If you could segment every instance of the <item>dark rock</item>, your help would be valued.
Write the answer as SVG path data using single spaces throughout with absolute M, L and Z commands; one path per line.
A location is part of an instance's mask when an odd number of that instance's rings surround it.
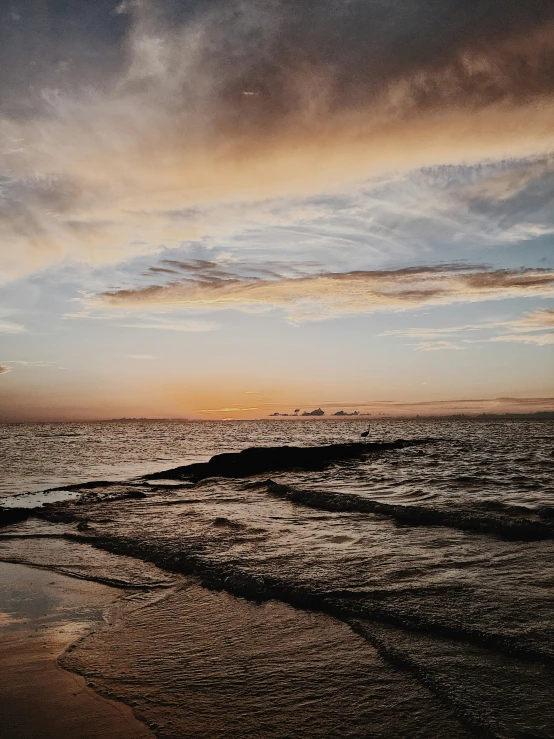
M 125 497 L 132 499 L 143 499 L 147 497 L 146 493 L 140 490 L 131 490 L 126 493 Z
M 67 491 L 90 490 L 97 488 L 102 488 L 122 484 L 115 481 L 88 481 L 90 482 L 76 483 L 47 489 L 41 492 L 47 493 L 50 492 Z
M 31 509 L 19 508 L 4 508 L 0 507 L 0 527 L 7 526 L 27 519 L 31 514 Z
M 270 472 L 299 469 L 319 470 L 334 462 L 351 459 L 359 459 L 373 452 L 396 450 L 412 445 L 430 443 L 432 439 L 400 440 L 388 442 L 375 442 L 369 443 L 361 442 L 337 444 L 315 447 L 297 447 L 293 446 L 271 447 L 254 447 L 246 449 L 239 453 L 228 453 L 216 455 L 206 463 L 198 463 L 148 475 L 143 479 L 190 479 L 198 481 L 211 477 L 223 477 L 238 478 Z
M 225 517 L 216 517 L 213 522 L 213 526 L 219 528 L 243 529 L 246 527 L 238 522 L 234 522 L 229 519 Z

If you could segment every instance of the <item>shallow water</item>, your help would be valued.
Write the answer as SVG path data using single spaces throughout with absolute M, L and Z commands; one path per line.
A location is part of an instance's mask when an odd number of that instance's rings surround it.
M 312 445 L 359 441 L 360 432 L 366 428 L 365 420 L 310 420 L 218 422 L 126 422 L 75 424 L 28 424 L 0 425 L 0 496 L 39 491 L 57 486 L 94 480 L 122 480 L 176 466 L 207 460 L 216 453 L 239 451 L 249 446 Z M 413 420 L 377 420 L 372 423 L 371 440 L 434 437 L 441 440 L 430 449 L 407 449 L 395 456 L 369 460 L 368 464 L 343 465 L 302 479 L 314 485 L 406 501 L 438 498 L 453 501 L 463 498 L 504 500 L 525 505 L 554 504 L 554 483 L 552 473 L 554 461 L 554 421 L 519 421 Z
M 58 424 L 0 424 L 0 496 L 43 490 L 50 487 L 94 480 L 121 480 L 174 466 L 207 460 L 216 453 L 239 451 L 248 446 L 296 444 L 312 445 L 359 438 L 359 434 L 367 425 L 359 421 L 325 421 L 321 422 L 299 421 L 282 422 L 278 421 L 204 422 L 139 421 L 125 422 Z
M 257 605 L 190 584 L 180 586 L 161 599 L 130 602 L 127 610 L 107 633 L 96 634 L 66 656 L 63 663 L 132 703 L 137 714 L 155 725 L 157 735 L 166 739 L 181 737 L 321 737 L 407 737 L 432 739 L 443 734 L 453 739 L 465 739 L 470 736 L 425 687 L 379 657 L 374 647 L 343 624 L 322 614 L 306 613 L 277 602 Z
M 375 438 L 436 438 L 431 444 L 372 453 L 362 460 L 342 461 L 317 472 L 292 470 L 237 479 L 209 478 L 197 483 L 142 481 L 81 491 L 85 497 L 41 510 L 41 517 L 0 529 L 0 559 L 36 563 L 68 573 L 146 589 L 145 595 L 133 598 L 108 630 L 99 632 L 70 653 L 67 664 L 126 701 L 165 738 L 237 736 L 300 737 L 333 736 L 448 739 L 452 737 L 485 736 L 506 739 L 551 739 L 554 733 L 552 664 L 554 660 L 552 422 L 413 421 L 374 428 Z M 266 443 L 317 443 L 356 440 L 360 422 L 261 422 L 247 427 L 257 438 L 232 437 L 232 424 L 171 424 L 165 435 L 190 432 L 189 447 L 168 452 L 172 465 L 209 458 L 214 437 L 223 443 L 217 451 L 241 449 L 262 437 Z M 97 469 L 102 478 L 123 475 L 113 453 Z M 160 430 L 141 430 L 143 448 L 158 448 Z M 132 471 L 136 475 L 157 469 L 152 454 Z M 75 461 L 66 459 L 62 481 L 67 482 Z M 138 427 L 128 427 L 125 444 L 131 446 Z

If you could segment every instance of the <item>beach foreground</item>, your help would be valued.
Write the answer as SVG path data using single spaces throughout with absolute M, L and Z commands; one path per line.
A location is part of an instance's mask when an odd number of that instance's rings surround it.
M 74 579 L 46 570 L 40 570 L 21 565 L 0 563 L 0 698 L 1 734 L 4 739 L 142 739 L 155 736 L 137 720 L 128 706 L 102 696 L 87 686 L 84 678 L 59 667 L 58 656 L 68 647 L 100 623 L 104 609 L 113 604 L 120 595 L 119 591 L 97 583 Z

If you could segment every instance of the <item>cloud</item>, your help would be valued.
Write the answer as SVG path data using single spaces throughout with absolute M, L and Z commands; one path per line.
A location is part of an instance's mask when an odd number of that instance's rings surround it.
M 273 279 L 251 278 L 240 276 L 230 271 L 214 273 L 211 267 L 178 281 L 141 288 L 109 291 L 97 298 L 98 305 L 113 308 L 189 309 L 193 308 L 255 310 L 262 308 L 279 308 L 284 310 L 291 319 L 296 321 L 337 317 L 341 315 L 386 310 L 405 310 L 426 305 L 444 305 L 459 302 L 470 302 L 532 296 L 547 297 L 554 295 L 554 271 L 546 269 L 497 270 L 447 265 L 434 267 L 417 267 L 394 270 L 360 271 L 341 273 L 324 272 L 306 277 Z
M 554 411 L 554 398 L 550 397 L 535 398 L 531 397 L 501 397 L 497 398 L 438 400 L 419 401 L 421 402 L 392 401 L 387 403 L 374 402 L 375 410 L 383 412 L 387 415 L 413 414 L 426 415 L 457 414 L 462 413 L 467 414 L 492 413 L 530 413 L 546 411 Z
M 354 409 L 376 416 L 416 416 L 461 414 L 475 415 L 483 413 L 532 413 L 546 411 L 554 411 L 554 397 L 502 397 L 490 398 L 444 399 L 437 399 L 413 402 L 401 399 L 391 400 L 381 400 L 361 399 L 355 402 L 337 400 L 322 402 L 315 400 L 299 403 L 302 407 L 317 405 L 327 410 L 327 416 L 340 409 Z M 265 410 L 276 408 L 282 409 L 282 406 L 274 403 L 261 406 Z
M 25 332 L 26 328 L 22 325 L 7 321 L 0 320 L 0 333 L 13 334 L 17 334 Z
M 4 110 L 0 123 L 0 146 L 2 271 L 13 278 L 70 259 L 94 264 L 112 263 L 206 237 L 215 222 L 193 212 L 208 205 L 226 208 L 230 202 L 259 203 L 269 198 L 304 197 L 315 192 L 337 190 L 382 173 L 450 163 L 466 164 L 545 154 L 554 148 L 554 8 L 549 0 L 448 0 L 444 3 L 396 3 L 320 1 L 198 0 L 187 3 L 145 1 L 118 5 L 106 0 L 92 4 L 52 4 L 28 13 L 17 22 L 17 35 L 8 21 L 0 31 Z M 497 201 L 521 190 L 522 182 L 497 184 Z M 523 224 L 512 238 L 524 238 L 542 224 Z M 493 197 L 488 191 L 467 196 Z
M 379 336 L 397 336 L 413 338 L 430 339 L 439 338 L 462 332 L 475 331 L 482 330 L 487 327 L 487 324 L 467 324 L 458 326 L 426 328 L 411 328 L 385 331 L 380 333 Z M 497 325 L 496 323 L 491 325 Z
M 9 372 L 11 369 L 11 368 L 6 366 L 0 365 L 0 374 L 4 374 Z
M 14 365 L 25 367 L 40 368 L 48 368 L 62 370 L 66 370 L 67 368 L 58 365 L 54 362 L 39 360 L 2 360 L 7 366 L 6 372 L 12 369 Z
M 541 311 L 535 311 L 524 316 L 520 319 L 503 324 L 509 329 L 509 333 L 493 337 L 490 341 L 499 342 L 515 342 L 540 346 L 544 346 L 554 344 L 554 310 L 545 310 Z
M 55 364 L 52 362 L 48 362 L 40 360 L 2 360 L 11 365 L 18 364 L 16 365 L 28 366 L 49 367 Z
M 123 323 L 117 324 L 121 327 L 162 331 L 193 332 L 207 332 L 217 330 L 218 326 L 214 322 L 202 320 L 187 319 L 181 320 L 180 319 L 170 320 L 160 317 L 149 315 L 147 316 L 139 316 L 138 319 L 128 323 Z
M 428 351 L 451 350 L 456 350 L 456 351 L 465 349 L 465 347 L 459 345 L 452 342 L 443 340 L 437 341 L 427 341 L 421 342 L 415 346 L 415 351 Z
M 517 332 L 552 330 L 554 330 L 554 310 L 538 310 L 527 314 L 521 318 L 504 324 L 505 325 L 509 325 L 512 331 Z
M 213 409 L 201 409 L 197 412 L 205 414 L 218 414 L 224 412 L 249 412 L 254 411 L 260 409 L 257 407 L 247 407 L 235 406 L 233 407 L 228 407 Z
M 493 342 L 513 342 L 543 346 L 554 344 L 554 310 L 535 310 L 517 319 L 498 321 L 493 321 L 455 326 L 434 328 L 411 328 L 386 331 L 379 334 L 381 336 L 389 336 L 424 339 L 425 340 L 415 345 L 415 350 L 430 351 L 444 349 L 465 349 L 467 344 Z M 458 343 L 450 342 L 445 337 L 457 335 Z M 482 335 L 475 338 L 463 338 L 470 336 L 475 336 L 476 331 Z M 483 336 L 484 332 L 493 335 Z
M 531 334 L 527 335 L 519 333 L 517 334 L 510 334 L 497 336 L 492 338 L 491 341 L 496 342 L 512 342 L 537 345 L 542 346 L 550 345 L 554 344 L 554 331 L 546 334 Z

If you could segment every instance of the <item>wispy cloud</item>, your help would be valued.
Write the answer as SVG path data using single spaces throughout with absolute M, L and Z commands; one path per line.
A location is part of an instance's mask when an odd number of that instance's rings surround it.
M 512 342 L 542 346 L 550 345 L 554 344 L 554 331 L 544 334 L 529 334 L 529 335 L 518 333 L 502 335 L 491 338 L 490 341 L 497 342 Z
M 226 412 L 250 412 L 255 411 L 260 409 L 257 407 L 249 407 L 233 406 L 231 407 L 227 407 L 211 409 L 201 409 L 197 412 L 204 414 L 218 414 Z
M 22 333 L 26 331 L 25 326 L 19 324 L 4 320 L 0 320 L 0 333 L 11 334 L 15 335 Z
M 469 324 L 457 326 L 425 328 L 411 328 L 391 330 L 381 332 L 378 336 L 396 336 L 412 338 L 429 339 L 433 339 L 460 333 L 465 333 L 471 331 L 479 331 L 491 326 L 499 325 L 496 323 L 488 324 L 484 323 L 482 324 Z
M 1 360 L 10 365 L 16 365 L 38 367 L 50 367 L 55 366 L 55 362 L 50 362 L 39 360 Z
M 498 397 L 496 398 L 480 398 L 441 400 L 430 400 L 417 402 L 397 401 L 382 404 L 376 403 L 375 408 L 386 414 L 399 414 L 406 413 L 423 415 L 428 414 L 452 414 L 463 413 L 467 414 L 490 413 L 530 413 L 540 411 L 554 411 L 554 397 Z
M 191 332 L 208 332 L 217 330 L 218 325 L 212 321 L 189 319 L 177 319 L 173 320 L 151 315 L 143 315 L 132 321 L 118 324 L 119 326 L 127 328 L 162 331 Z
M 512 321 L 506 322 L 503 325 L 509 326 L 512 331 L 517 332 L 524 332 L 549 330 L 554 331 L 554 310 L 538 310 L 527 314 L 520 318 Z
M 484 397 L 482 398 L 443 399 L 426 400 L 417 402 L 402 400 L 376 401 L 365 400 L 356 404 L 357 408 L 370 411 L 376 415 L 400 415 L 404 414 L 417 415 L 451 414 L 464 413 L 468 414 L 487 413 L 530 413 L 540 411 L 554 411 L 554 397 Z M 348 407 L 346 403 L 320 403 L 323 408 Z
M 554 270 L 542 269 L 500 270 L 444 265 L 435 267 L 419 267 L 382 271 L 358 271 L 342 273 L 325 272 L 306 277 L 273 279 L 249 278 L 229 272 L 216 274 L 210 269 L 190 275 L 183 280 L 137 289 L 124 289 L 107 292 L 98 297 L 98 305 L 114 308 L 190 309 L 207 308 L 213 310 L 231 308 L 246 310 L 271 307 L 283 309 L 293 321 L 330 318 L 346 314 L 363 313 L 386 310 L 404 310 L 427 305 L 444 305 L 459 302 L 474 302 L 527 296 L 544 297 L 554 296 Z
M 2 365 L 0 365 L 0 374 L 3 374 L 8 373 L 11 369 L 12 368 Z
M 455 350 L 457 351 L 465 349 L 465 347 L 450 341 L 442 340 L 435 341 L 423 341 L 415 345 L 415 351 L 430 351 L 451 350 Z
M 3 359 L 2 361 L 6 366 L 4 371 L 9 371 L 15 366 L 34 368 L 46 368 L 51 369 L 66 370 L 67 368 L 59 365 L 55 362 L 39 360 L 9 360 Z
M 544 346 L 554 344 L 554 310 L 543 310 L 530 313 L 517 320 L 503 323 L 509 332 L 491 338 L 491 341 L 500 342 L 515 342 L 540 346 Z
M 516 319 L 496 321 L 485 321 L 481 323 L 435 328 L 409 328 L 382 332 L 379 336 L 392 336 L 412 339 L 416 338 L 425 340 L 414 345 L 416 350 L 431 351 L 443 349 L 464 349 L 468 345 L 474 343 L 497 342 L 513 342 L 543 346 L 554 344 L 554 310 L 536 310 Z M 446 340 L 448 336 L 457 336 L 457 342 Z

